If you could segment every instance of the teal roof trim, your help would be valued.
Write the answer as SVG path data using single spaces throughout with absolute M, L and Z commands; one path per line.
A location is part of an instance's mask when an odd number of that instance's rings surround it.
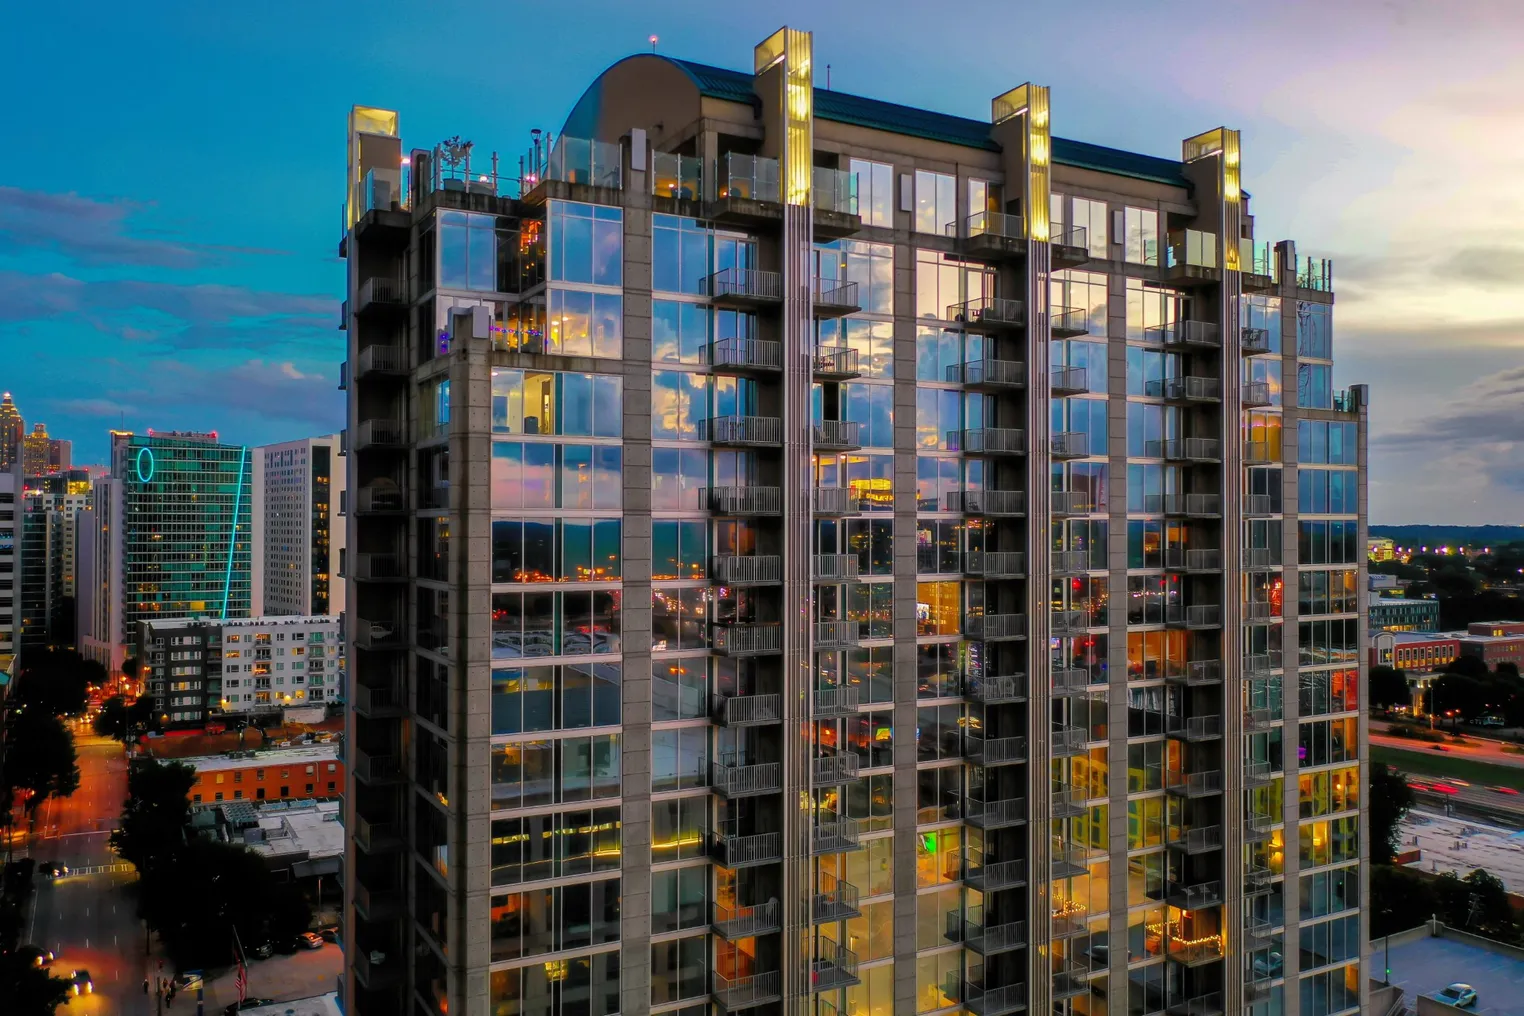
M 998 151 L 1000 147 L 990 139 L 990 123 L 824 89 L 815 88 L 815 111 L 818 118 L 989 151 Z M 1061 138 L 1053 138 L 1053 156 L 1056 163 L 1158 182 L 1172 186 L 1189 187 L 1180 162 Z M 685 70 L 704 96 L 747 104 L 756 103 L 751 74 L 673 58 L 671 62 Z

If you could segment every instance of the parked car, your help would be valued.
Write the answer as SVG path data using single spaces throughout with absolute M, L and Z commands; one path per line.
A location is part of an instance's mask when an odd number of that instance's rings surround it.
M 274 948 L 271 942 L 267 940 L 256 944 L 249 949 L 249 953 L 256 958 L 261 959 L 266 959 L 271 957 L 274 952 Z
M 1436 751 L 1445 752 L 1450 752 L 1449 748 L 1441 744 L 1432 744 L 1431 749 Z
M 34 945 L 28 945 L 18 948 L 18 955 L 30 965 L 37 967 L 45 967 L 53 962 L 56 957 L 53 951 Z
M 263 1006 L 273 1004 L 275 1000 L 268 998 L 246 998 L 242 1003 L 234 1002 L 224 1008 L 224 1016 L 235 1016 L 241 1010 L 257 1008 Z
M 319 933 L 324 941 L 329 942 L 338 942 L 339 930 L 338 926 L 334 925 L 319 929 Z
M 93 993 L 93 981 L 88 970 L 80 969 L 73 972 L 71 979 L 72 992 L 75 996 Z
M 1458 1008 L 1475 1007 L 1478 999 L 1477 992 L 1468 984 L 1457 982 L 1449 985 L 1436 994 L 1437 998 Z
M 298 937 L 298 941 L 303 949 L 314 950 L 322 948 L 324 944 L 324 938 L 317 932 L 308 931 L 301 933 Z

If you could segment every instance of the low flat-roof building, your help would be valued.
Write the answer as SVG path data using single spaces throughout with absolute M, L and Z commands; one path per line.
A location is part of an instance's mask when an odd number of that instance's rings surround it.
M 248 751 L 180 759 L 196 769 L 196 781 L 191 791 L 193 805 L 238 801 L 292 800 L 337 798 L 342 792 L 345 770 L 336 745 L 326 744 L 265 751 Z
M 1370 639 L 1370 665 L 1385 666 L 1412 673 L 1427 673 L 1437 670 L 1457 658 L 1461 651 L 1461 640 L 1453 635 L 1440 633 L 1397 631 L 1372 631 Z
M 1510 663 L 1524 668 L 1524 622 L 1499 621 L 1495 622 L 1472 622 L 1465 631 L 1446 633 L 1459 640 L 1461 654 L 1477 657 L 1490 668 L 1495 669 L 1499 663 Z
M 1477 992 L 1477 1004 L 1470 1011 L 1482 1015 L 1520 1012 L 1519 1000 L 1524 998 L 1524 950 L 1433 922 L 1390 937 L 1390 941 L 1379 939 L 1372 941 L 1372 973 L 1389 969 L 1391 983 L 1402 990 L 1405 997 L 1414 1000 L 1418 1014 L 1458 1012 L 1454 1008 L 1431 997 L 1452 982 L 1469 983 Z
M 1438 600 L 1420 599 L 1409 599 L 1398 596 L 1372 596 L 1369 602 L 1369 630 L 1432 632 L 1438 631 L 1440 620 L 1440 605 Z

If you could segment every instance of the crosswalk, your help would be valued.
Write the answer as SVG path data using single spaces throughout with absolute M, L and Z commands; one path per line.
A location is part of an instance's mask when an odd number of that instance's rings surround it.
M 78 876 L 105 873 L 130 872 L 134 870 L 134 866 L 128 863 L 115 863 L 103 865 L 89 866 L 77 868 L 70 868 L 69 876 Z

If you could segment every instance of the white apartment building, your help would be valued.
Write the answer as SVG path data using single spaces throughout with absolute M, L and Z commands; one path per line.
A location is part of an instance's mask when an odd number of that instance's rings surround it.
M 327 435 L 260 447 L 254 451 L 254 549 L 253 614 L 258 615 L 338 615 L 344 608 L 344 584 L 337 580 L 339 557 L 345 542 L 345 531 L 338 519 L 345 483 L 344 471 L 338 468 L 339 436 Z

